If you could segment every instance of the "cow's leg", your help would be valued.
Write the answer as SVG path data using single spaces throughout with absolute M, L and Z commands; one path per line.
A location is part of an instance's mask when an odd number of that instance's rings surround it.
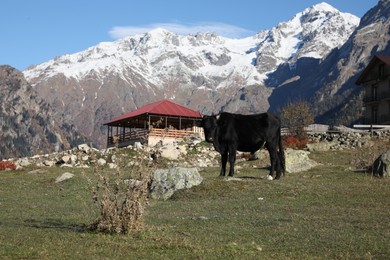
M 272 177 L 273 177 L 276 166 L 277 165 L 278 157 L 276 146 L 272 145 L 272 142 L 270 145 L 270 142 L 267 142 L 266 145 L 266 147 L 269 153 L 270 159 L 271 167 L 269 175 Z
M 279 153 L 277 153 L 276 160 L 276 175 L 275 179 L 280 179 L 282 171 L 281 160 Z
M 229 164 L 230 162 L 229 176 L 233 176 L 234 174 L 234 168 L 236 157 L 236 150 L 231 148 L 230 150 L 229 148 Z
M 226 169 L 227 159 L 228 159 L 228 155 L 227 151 L 222 153 L 221 154 L 221 167 L 220 176 L 225 176 Z

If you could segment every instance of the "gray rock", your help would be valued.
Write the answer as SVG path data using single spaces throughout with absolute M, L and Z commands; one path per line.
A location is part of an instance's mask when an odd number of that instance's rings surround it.
M 169 142 L 165 144 L 160 149 L 160 153 L 162 157 L 172 160 L 177 160 L 179 159 L 181 155 L 185 155 L 187 152 L 186 148 L 184 145 L 180 145 L 175 142 Z
M 64 173 L 60 176 L 56 178 L 55 183 L 59 183 L 72 178 L 74 177 L 74 174 L 67 172 Z
M 27 173 L 30 174 L 40 174 L 45 173 L 48 171 L 40 169 L 34 169 L 36 170 L 32 170 Z
M 165 200 L 170 198 L 174 193 L 177 190 L 188 188 L 195 186 L 200 184 L 203 180 L 198 171 L 197 168 L 191 168 L 177 167 L 170 169 L 159 169 L 154 172 L 152 183 L 150 190 L 150 196 L 155 199 L 160 199 Z
M 111 169 L 116 169 L 118 166 L 114 163 L 108 163 L 108 167 Z
M 43 163 L 44 167 L 45 166 L 51 167 L 55 165 L 55 161 L 47 160 L 46 159 Z
M 292 173 L 306 171 L 318 165 L 318 163 L 308 157 L 309 153 L 311 152 L 301 150 L 297 150 L 289 149 L 289 148 L 285 150 L 285 157 L 286 171 L 290 173 Z
M 389 169 L 390 161 L 390 149 L 376 159 L 373 164 L 372 169 L 374 175 L 377 175 L 381 177 L 388 177 L 390 173 L 388 169 Z
M 100 158 L 99 160 L 98 158 L 97 164 L 100 166 L 104 166 L 106 164 L 106 160 L 102 158 Z
M 17 167 L 17 168 L 29 166 L 31 164 L 28 158 L 22 158 L 18 159 L 15 163 Z
M 79 145 L 78 146 L 78 150 L 82 151 L 86 153 L 87 153 L 89 152 L 91 148 L 86 144 L 81 144 Z
M 63 163 L 67 163 L 70 162 L 70 158 L 71 159 L 69 155 L 64 155 L 61 159 L 65 162 Z

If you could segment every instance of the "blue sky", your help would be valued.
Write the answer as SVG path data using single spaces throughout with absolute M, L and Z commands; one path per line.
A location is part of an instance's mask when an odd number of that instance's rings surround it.
M 253 35 L 262 29 L 269 29 L 281 22 L 289 20 L 297 13 L 302 11 L 306 8 L 321 2 L 326 2 L 343 12 L 348 12 L 360 17 L 377 4 L 379 0 L 330 0 L 326 1 L 304 0 L 274 0 L 270 1 L 250 0 L 229 1 L 223 0 L 199 0 L 193 1 L 173 0 L 32 0 L 9 0 L 1 2 L 0 21 L 0 64 L 7 64 L 24 71 L 29 65 L 37 64 L 50 60 L 57 56 L 78 52 L 104 41 L 113 41 L 125 35 L 124 33 L 142 33 L 158 26 L 182 34 L 196 33 L 198 31 L 213 31 L 228 37 L 237 38 Z

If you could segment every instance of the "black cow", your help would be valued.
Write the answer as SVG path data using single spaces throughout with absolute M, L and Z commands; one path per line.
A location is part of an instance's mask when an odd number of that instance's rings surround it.
M 285 172 L 285 165 L 284 152 L 281 137 L 281 126 L 280 119 L 276 116 L 270 113 L 266 113 L 250 115 L 243 115 L 224 112 L 216 116 L 203 116 L 201 124 L 204 130 L 206 142 L 213 143 L 215 149 L 221 154 L 221 169 L 220 176 L 225 176 L 227 160 L 229 159 L 230 167 L 229 176 L 233 176 L 234 172 L 234 166 L 236 158 L 236 151 L 249 152 L 254 153 L 258 150 L 265 144 L 270 156 L 271 165 L 270 176 L 273 176 L 275 169 L 277 173 L 275 179 L 279 179 L 282 171 Z

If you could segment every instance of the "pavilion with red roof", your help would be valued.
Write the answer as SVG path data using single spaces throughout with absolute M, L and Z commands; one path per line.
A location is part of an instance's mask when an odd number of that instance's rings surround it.
M 168 100 L 163 100 L 161 101 L 146 105 L 138 109 L 116 118 L 104 124 L 108 126 L 107 143 L 108 147 L 114 146 L 123 147 L 137 142 L 146 143 L 152 145 L 156 143 L 158 139 L 164 139 L 168 140 L 182 138 L 193 134 L 200 129 L 196 128 L 197 122 L 201 120 L 202 115 L 198 112 L 177 104 Z

